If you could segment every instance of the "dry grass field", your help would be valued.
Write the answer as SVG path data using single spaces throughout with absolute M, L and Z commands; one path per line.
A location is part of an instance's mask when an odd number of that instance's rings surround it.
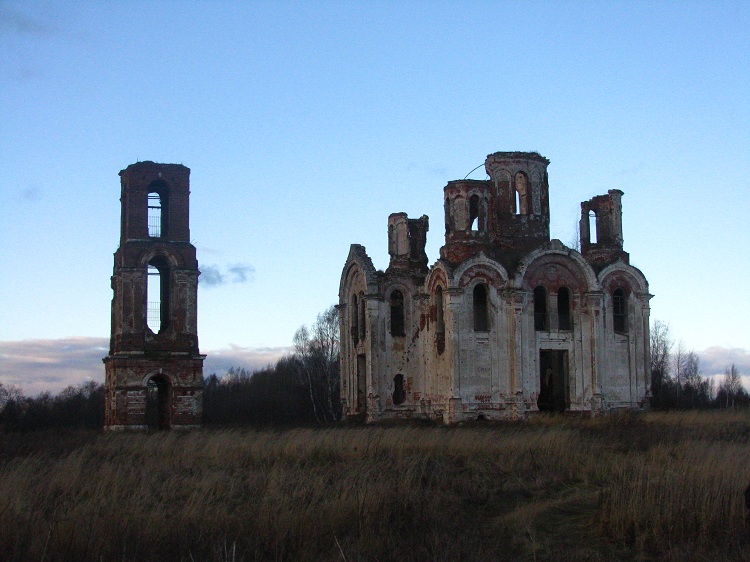
M 367 427 L 342 426 L 277 430 L 211 430 L 144 434 L 58 433 L 0 434 L 0 559 L 9 561 L 76 560 L 232 560 L 749 560 L 750 545 L 743 493 L 750 479 L 750 413 L 689 412 L 615 416 L 597 419 L 538 417 L 527 423 L 487 423 L 451 428 L 415 424 Z

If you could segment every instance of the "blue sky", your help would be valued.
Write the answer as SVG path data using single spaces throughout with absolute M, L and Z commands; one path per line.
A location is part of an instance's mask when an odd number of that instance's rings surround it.
M 495 150 L 536 150 L 550 159 L 551 237 L 572 242 L 582 201 L 612 189 L 622 189 L 625 247 L 651 284 L 652 318 L 668 322 L 674 337 L 701 354 L 705 375 L 720 371 L 733 360 L 750 376 L 749 292 L 750 198 L 747 188 L 750 136 L 750 3 L 734 2 L 0 2 L 0 250 L 0 380 L 35 392 L 90 378 L 101 381 L 109 333 L 112 260 L 119 238 L 119 170 L 141 159 L 184 164 L 191 168 L 191 234 L 203 272 L 220 274 L 224 282 L 199 287 L 199 336 L 209 372 L 237 364 L 264 366 L 290 345 L 295 330 L 337 300 L 339 277 L 351 243 L 363 243 L 379 269 L 387 265 L 387 217 L 391 211 L 430 216 L 427 254 L 433 263 L 443 240 L 442 188 L 448 180 L 462 178 Z M 481 168 L 469 177 L 484 178 Z

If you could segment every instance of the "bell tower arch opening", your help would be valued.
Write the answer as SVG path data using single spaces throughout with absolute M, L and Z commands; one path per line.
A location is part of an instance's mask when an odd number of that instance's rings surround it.
M 157 374 L 149 379 L 146 386 L 146 423 L 149 429 L 154 430 L 165 430 L 170 429 L 171 423 L 172 392 L 170 380 L 165 375 Z
M 146 312 L 147 326 L 153 333 L 158 334 L 169 327 L 170 313 L 170 270 L 167 261 L 161 255 L 152 259 L 149 263 L 147 269 L 146 300 Z

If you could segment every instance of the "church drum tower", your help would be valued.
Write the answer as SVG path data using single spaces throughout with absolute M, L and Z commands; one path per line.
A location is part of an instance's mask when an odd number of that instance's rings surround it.
M 121 238 L 114 260 L 110 354 L 105 358 L 106 382 L 105 430 L 189 428 L 200 426 L 202 416 L 203 356 L 199 353 L 197 333 L 197 286 L 199 273 L 195 247 L 189 241 L 189 168 L 182 165 L 139 162 L 121 170 Z

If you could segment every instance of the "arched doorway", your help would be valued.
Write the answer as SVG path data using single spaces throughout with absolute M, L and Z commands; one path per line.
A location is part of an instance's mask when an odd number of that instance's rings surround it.
M 540 391 L 537 404 L 540 411 L 553 412 L 565 412 L 569 407 L 568 384 L 568 352 L 563 350 L 540 350 Z
M 165 430 L 170 428 L 171 424 L 171 397 L 172 391 L 169 379 L 163 375 L 158 374 L 151 377 L 147 382 L 146 397 L 146 423 L 149 429 L 158 430 Z

